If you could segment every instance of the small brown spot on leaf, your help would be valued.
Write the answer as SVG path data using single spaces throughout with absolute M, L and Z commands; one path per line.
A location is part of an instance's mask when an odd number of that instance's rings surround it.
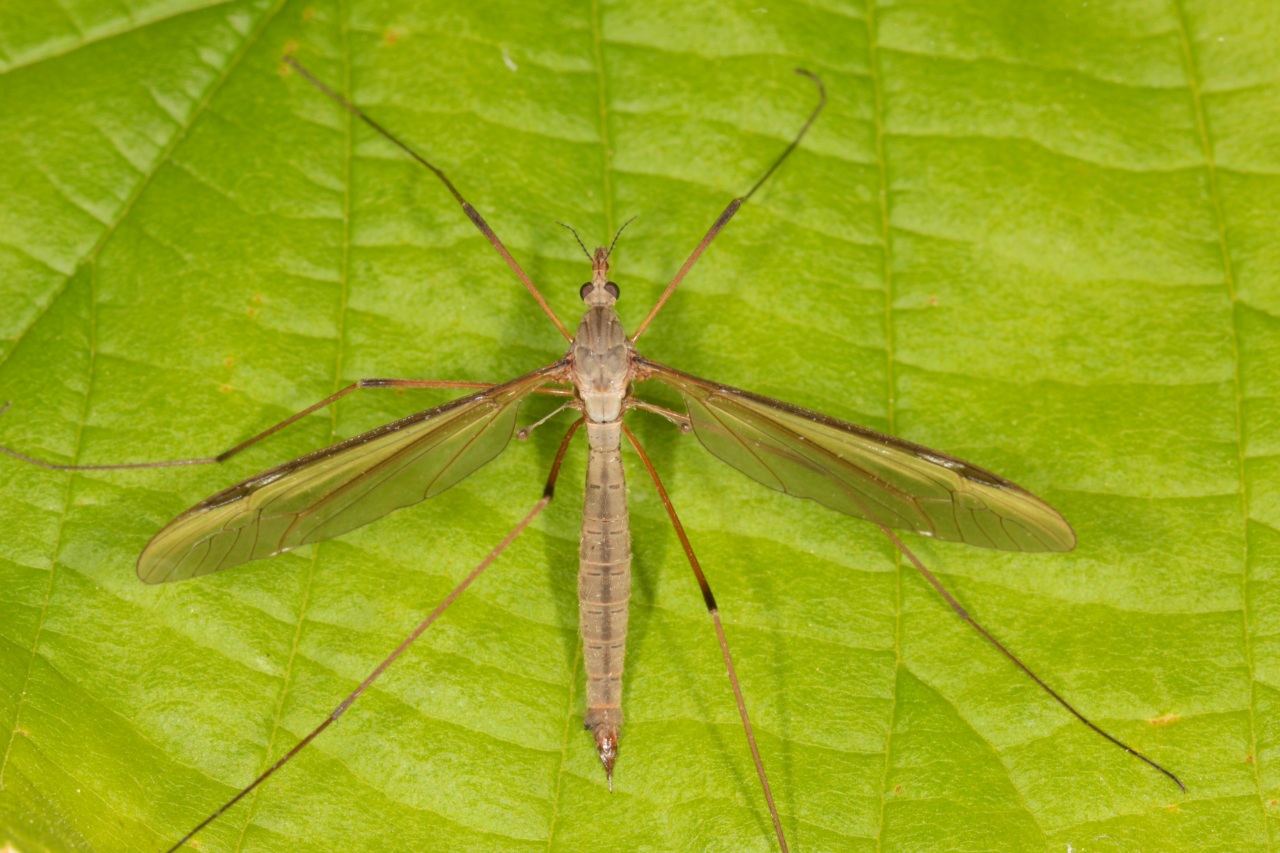
M 303 13 L 302 17 L 304 21 L 310 21 L 314 19 L 315 15 L 315 10 L 312 8 L 307 8 Z
M 404 36 L 401 32 L 393 28 L 389 28 L 383 32 L 383 43 L 387 46 L 393 46 Z
M 254 296 L 252 301 L 256 304 L 263 304 L 265 301 L 265 297 L 260 294 Z
M 1157 727 L 1172 724 L 1180 719 L 1180 715 L 1171 712 L 1160 716 L 1146 720 L 1149 724 Z
M 938 299 L 936 295 L 930 295 L 927 300 L 927 304 L 931 307 L 934 307 L 938 305 Z
M 900 784 L 895 785 L 893 790 L 895 794 L 901 794 L 903 791 L 903 786 Z
M 1252 755 L 1247 755 L 1245 759 L 1245 763 L 1251 764 L 1255 763 L 1255 757 Z
M 1177 813 L 1181 810 L 1179 804 L 1175 803 L 1167 806 L 1166 808 L 1168 812 L 1173 813 Z
M 1275 807 L 1280 806 L 1280 799 L 1271 799 L 1268 803 L 1268 807 Z
M 223 393 L 230 393 L 232 390 L 232 386 L 225 383 L 221 385 L 219 390 Z
M 224 359 L 224 366 L 229 367 L 234 366 L 236 360 L 234 356 L 229 356 Z
M 257 316 L 259 312 L 259 309 L 255 307 L 251 307 L 246 312 L 248 317 L 252 318 Z

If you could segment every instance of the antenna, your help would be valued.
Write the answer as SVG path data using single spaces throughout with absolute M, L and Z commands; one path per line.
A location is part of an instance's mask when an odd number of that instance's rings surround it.
M 619 237 L 625 228 L 638 217 L 634 216 L 623 223 L 623 225 L 618 230 L 614 237 L 606 254 L 606 260 L 610 257 Z
M 557 224 L 565 228 L 572 233 L 582 250 L 589 260 L 594 260 L 590 252 L 586 249 L 585 245 L 576 231 L 573 227 L 565 223 L 557 221 Z

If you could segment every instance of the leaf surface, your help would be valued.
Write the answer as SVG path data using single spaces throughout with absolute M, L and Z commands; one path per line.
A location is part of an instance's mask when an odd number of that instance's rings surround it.
M 281 54 L 295 54 L 449 173 L 571 325 L 589 267 L 557 219 L 599 244 L 635 215 L 613 258 L 623 320 L 633 329 L 726 202 L 749 187 L 802 122 L 814 95 L 798 64 L 823 76 L 831 105 L 794 157 L 735 218 L 640 343 L 654 360 L 950 452 L 1031 489 L 1065 514 L 1080 538 L 1071 555 L 1004 554 L 912 538 L 911 544 L 977 618 L 1092 719 L 1181 775 L 1187 794 L 1074 722 L 950 612 L 872 526 L 760 487 L 660 420 L 633 414 L 713 583 L 793 851 L 1274 851 L 1280 805 L 1280 379 L 1280 62 L 1280 19 L 1266 2 L 1015 2 L 522 4 L 264 0 L 68 0 L 0 8 L 0 401 L 0 443 L 53 461 L 89 464 L 215 454 L 362 376 L 502 381 L 555 359 L 565 344 L 436 179 L 282 67 Z M 560 434 L 551 424 L 445 494 L 333 541 L 192 582 L 148 588 L 132 569 L 149 536 L 189 505 L 267 467 L 448 398 L 440 392 L 365 391 L 219 468 L 67 474 L 0 459 L 0 844 L 25 852 L 164 850 L 314 727 L 537 501 Z M 612 796 L 584 732 L 575 586 L 582 448 L 565 465 L 557 502 L 383 679 L 291 766 L 198 836 L 201 851 L 511 851 L 774 850 L 775 844 L 699 591 L 642 468 L 628 457 L 636 558 L 623 742 Z

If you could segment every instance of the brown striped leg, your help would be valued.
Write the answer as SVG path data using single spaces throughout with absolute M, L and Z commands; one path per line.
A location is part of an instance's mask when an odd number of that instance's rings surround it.
M 494 383 L 442 380 L 378 379 L 361 379 L 216 456 L 152 462 L 104 464 L 64 464 L 52 463 L 20 452 L 5 446 L 0 446 L 0 452 L 37 466 L 51 470 L 77 471 L 100 470 L 121 470 L 188 466 L 223 462 L 310 414 L 333 403 L 357 390 L 372 388 L 446 388 L 483 390 L 492 387 Z M 563 396 L 570 391 L 550 388 L 546 392 Z M 0 416 L 10 407 L 11 402 L 6 402 L 0 409 Z
M 480 214 L 460 193 L 442 170 L 437 167 L 341 95 L 321 81 L 291 56 L 285 56 L 283 60 L 323 93 L 404 151 L 416 161 L 431 171 L 445 186 L 462 208 L 465 214 L 491 244 L 517 276 L 566 340 L 573 341 L 572 335 L 556 315 L 528 276 Z
M 1042 679 L 974 618 L 901 540 L 898 536 L 876 518 L 869 507 L 864 506 L 867 516 L 895 545 L 948 604 L 954 612 L 1016 666 L 1056 702 L 1087 727 L 1112 744 L 1150 766 L 1174 782 L 1184 793 L 1188 789 L 1174 773 L 1106 731 L 1086 717 Z
M 726 668 L 755 766 L 782 853 L 788 853 L 788 847 L 763 763 L 756 742 L 743 695 L 732 660 L 714 596 L 671 501 L 656 470 L 632 431 L 624 425 L 623 430 L 640 457 L 654 483 L 700 586 L 706 607 L 713 622 Z
M 571 439 L 583 423 L 580 419 L 572 425 L 564 437 L 556 455 L 542 496 L 530 511 L 492 551 L 441 602 L 334 710 L 316 727 L 283 756 L 250 783 L 172 846 L 164 853 L 174 853 L 200 831 L 232 807 L 286 764 L 344 713 L 366 689 L 372 685 L 410 646 L 502 553 L 552 500 L 561 465 Z
M 797 68 L 795 72 L 811 79 L 819 90 L 819 102 L 790 144 L 749 191 L 741 197 L 733 199 L 716 220 L 665 290 L 649 314 L 631 337 L 633 343 L 639 338 L 710 244 L 736 213 L 782 164 L 798 145 L 826 104 L 826 91 L 821 79 L 805 69 Z

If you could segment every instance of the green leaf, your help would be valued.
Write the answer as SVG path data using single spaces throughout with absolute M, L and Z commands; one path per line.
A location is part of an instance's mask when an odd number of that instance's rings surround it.
M 640 343 L 645 355 L 695 373 L 899 434 L 991 468 L 1042 495 L 1073 521 L 1081 544 L 1071 555 L 1012 555 L 909 538 L 909 543 L 980 621 L 1092 720 L 1180 775 L 1188 793 L 1074 721 L 950 611 L 873 527 L 768 490 L 722 465 L 664 421 L 634 414 L 714 586 L 789 843 L 794 851 L 1274 851 L 1280 790 L 1280 250 L 1279 18 L 1266 0 L 839 4 L 288 2 L 284 0 L 67 0 L 0 7 L 0 394 L 0 443 L 45 460 L 86 464 L 212 455 L 363 376 L 501 380 L 555 360 L 565 344 L 436 179 L 281 65 L 289 50 L 448 172 L 570 324 L 589 268 L 559 219 L 599 244 L 635 214 L 614 255 L 623 319 L 633 329 L 720 210 L 778 155 L 814 102 L 797 64 L 823 76 L 831 104 L 793 158 L 732 221 Z M 141 851 L 167 848 L 308 733 L 511 528 L 538 498 L 561 431 L 550 424 L 445 495 L 331 542 L 191 582 L 149 588 L 132 570 L 147 538 L 187 505 L 270 465 L 444 399 L 443 393 L 364 391 L 219 467 L 67 473 L 0 460 L 0 849 Z M 292 764 L 197 836 L 202 851 L 776 850 L 776 843 L 698 588 L 644 471 L 628 456 L 636 559 L 622 749 L 612 795 L 581 723 L 583 679 L 575 624 L 581 446 L 565 465 L 557 501 L 387 675 Z

